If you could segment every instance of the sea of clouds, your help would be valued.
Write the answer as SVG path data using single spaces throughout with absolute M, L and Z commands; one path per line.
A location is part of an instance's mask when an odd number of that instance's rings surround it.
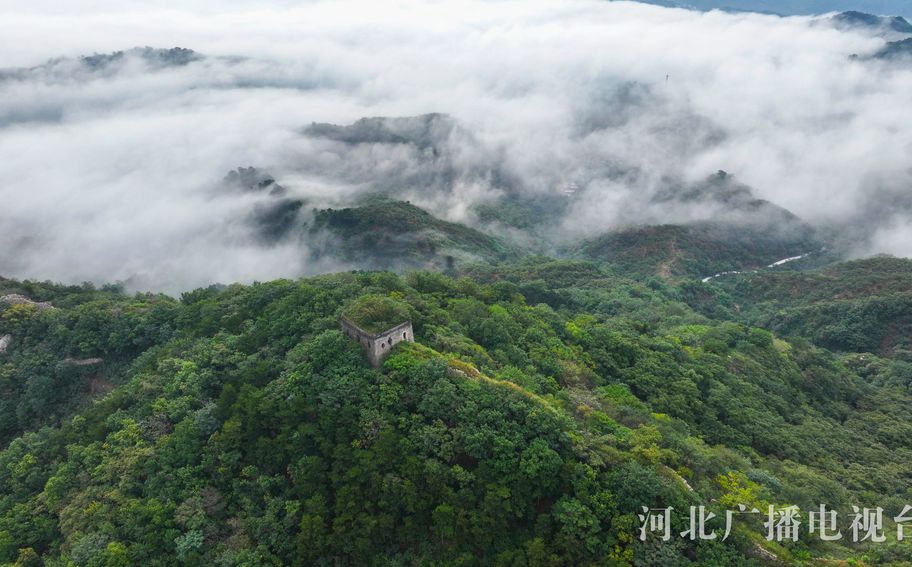
M 345 204 L 353 195 L 404 180 L 401 195 L 448 219 L 473 222 L 472 204 L 504 191 L 486 171 L 500 170 L 521 192 L 555 192 L 573 182 L 583 188 L 563 228 L 567 237 L 580 238 L 633 223 L 687 220 L 649 210 L 650 198 L 671 180 L 697 181 L 721 168 L 757 193 L 820 227 L 835 227 L 850 235 L 849 253 L 912 255 L 912 62 L 868 60 L 888 40 L 875 30 L 839 30 L 821 18 L 688 11 L 635 3 L 581 0 L 382 2 L 340 0 L 309 2 L 200 1 L 109 1 L 0 0 L 0 109 L 0 276 L 75 282 L 126 281 L 133 288 L 174 292 L 215 282 L 263 280 L 348 268 L 327 260 L 311 262 L 306 235 L 265 246 L 252 237 L 244 215 L 264 196 L 226 192 L 221 181 L 234 167 L 260 166 L 309 206 Z M 445 112 L 459 125 L 447 140 L 448 188 L 423 192 L 417 182 L 428 163 L 414 147 L 378 144 L 351 149 L 301 134 L 313 122 L 347 124 L 366 116 L 409 116 Z M 181 66 L 156 65 L 131 55 L 101 70 L 87 70 L 77 57 L 135 47 L 188 47 L 206 57 Z

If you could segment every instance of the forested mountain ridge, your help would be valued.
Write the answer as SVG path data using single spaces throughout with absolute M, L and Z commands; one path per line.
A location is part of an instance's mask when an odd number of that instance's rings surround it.
M 678 276 L 703 277 L 727 271 L 748 270 L 765 266 L 781 259 L 819 251 L 821 244 L 810 236 L 790 237 L 751 228 L 709 223 L 695 223 L 687 225 L 667 225 L 636 227 L 606 234 L 583 243 L 575 252 L 577 256 L 623 266 L 633 274 L 662 276 L 666 278 Z
M 712 294 L 723 307 L 734 298 L 718 282 L 635 280 L 592 262 L 530 258 L 518 262 L 467 266 L 451 277 L 432 272 L 343 274 L 196 290 L 178 300 L 156 295 L 126 296 L 119 291 L 0 280 L 0 295 L 19 294 L 54 305 L 52 310 L 0 302 L 0 333 L 14 338 L 0 359 L 5 446 L 0 456 L 0 549 L 3 561 L 52 565 L 462 564 L 467 565 L 743 565 L 768 563 L 769 552 L 788 565 L 823 557 L 899 564 L 910 559 L 908 545 L 824 543 L 810 537 L 783 545 L 764 541 L 760 517 L 745 521 L 726 542 L 637 540 L 639 506 L 707 505 L 719 512 L 740 500 L 756 506 L 796 504 L 804 511 L 823 503 L 848 513 L 852 505 L 883 506 L 891 519 L 909 499 L 910 382 L 901 372 L 881 381 L 851 355 L 823 351 L 798 335 L 791 338 L 737 323 L 737 311 L 709 313 L 695 297 Z M 386 298 L 405 310 L 415 326 L 416 345 L 398 345 L 380 370 L 371 370 L 358 347 L 338 331 L 338 316 L 357 300 Z M 902 288 L 906 260 L 832 267 L 820 279 L 848 277 L 845 288 L 859 288 L 861 278 L 874 279 L 884 291 Z M 93 380 L 109 383 L 110 393 L 92 388 Z M 71 362 L 90 359 L 102 362 L 76 367 Z M 674 521 L 681 532 L 686 513 Z
M 322 243 L 312 252 L 317 259 L 325 257 L 370 269 L 434 268 L 440 270 L 454 268 L 457 261 L 498 261 L 519 253 L 496 237 L 461 224 L 444 221 L 409 203 L 376 196 L 355 207 L 316 210 L 309 230 L 312 240 Z
M 912 362 L 912 342 L 912 262 L 905 259 L 882 257 L 835 264 L 808 272 L 772 271 L 745 275 L 738 278 L 722 279 L 718 282 L 730 295 L 735 308 L 747 322 L 760 325 L 780 333 L 802 335 L 825 347 L 840 351 L 877 353 L 888 357 Z

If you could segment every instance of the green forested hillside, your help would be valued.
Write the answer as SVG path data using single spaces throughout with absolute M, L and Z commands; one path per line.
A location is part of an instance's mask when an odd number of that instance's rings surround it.
M 494 261 L 504 259 L 512 251 L 510 247 L 494 237 L 461 224 L 444 221 L 409 203 L 375 196 L 354 208 L 316 210 L 310 232 L 313 241 L 323 243 L 315 248 L 314 255 L 318 258 L 328 257 L 338 261 L 355 263 L 359 266 L 377 269 L 425 268 L 442 270 L 452 269 L 458 261 Z
M 912 362 L 912 260 L 880 257 L 835 264 L 811 272 L 773 271 L 744 275 L 737 278 L 721 278 L 717 283 L 728 293 L 736 311 L 748 322 L 760 325 L 782 334 L 804 336 L 825 347 L 841 351 L 874 353 Z
M 351 273 L 193 291 L 176 300 L 159 295 L 124 296 L 115 288 L 68 287 L 3 280 L 1 292 L 52 303 L 53 308 L 0 302 L 0 335 L 13 337 L 0 362 L 4 447 L 0 455 L 0 561 L 26 565 L 752 565 L 777 560 L 795 565 L 819 557 L 899 565 L 912 560 L 909 542 L 897 543 L 891 520 L 884 525 L 890 540 L 882 544 L 823 543 L 810 536 L 785 544 L 766 542 L 760 516 L 739 520 L 728 541 L 638 540 L 640 506 L 673 506 L 680 511 L 673 528 L 683 532 L 687 506 L 703 504 L 719 513 L 739 502 L 760 508 L 797 504 L 803 511 L 824 503 L 848 515 L 852 506 L 882 506 L 891 519 L 912 499 L 912 408 L 908 385 L 870 379 L 870 369 L 792 333 L 791 338 L 740 323 L 734 299 L 716 283 L 672 285 L 661 280 L 634 281 L 598 264 L 531 258 L 512 264 L 470 266 L 452 278 L 436 273 Z M 381 369 L 372 370 L 357 346 L 338 331 L 338 316 L 372 302 L 403 308 L 413 322 L 417 343 L 397 345 Z M 693 299 L 699 288 L 723 307 L 711 314 Z
M 755 228 L 734 225 L 706 223 L 646 226 L 612 232 L 584 242 L 573 251 L 575 256 L 622 266 L 628 273 L 647 276 L 678 277 L 683 276 L 700 278 L 726 271 L 755 269 L 787 257 L 795 256 L 818 250 L 821 244 L 811 235 L 806 233 L 784 234 L 772 231 L 765 227 Z
M 675 224 L 645 224 L 621 226 L 597 236 L 584 239 L 567 247 L 566 253 L 571 256 L 612 264 L 628 275 L 702 278 L 723 272 L 751 270 L 764 267 L 785 258 L 813 253 L 817 256 L 824 244 L 820 232 L 789 211 L 756 196 L 750 187 L 739 182 L 735 176 L 721 170 L 706 178 L 690 184 L 671 183 L 650 198 L 653 206 L 667 209 L 683 220 Z

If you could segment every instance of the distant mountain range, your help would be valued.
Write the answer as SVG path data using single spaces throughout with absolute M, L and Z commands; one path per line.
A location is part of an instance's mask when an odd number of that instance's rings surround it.
M 784 15 L 810 15 L 834 12 L 856 11 L 876 14 L 912 17 L 912 4 L 906 0 L 643 0 L 647 3 L 673 7 L 678 7 L 702 10 L 710 10 L 717 9 L 729 11 L 739 11 L 765 13 Z
M 202 55 L 190 49 L 178 47 L 164 49 L 148 47 L 135 47 L 130 49 L 106 53 L 97 53 L 74 58 L 64 57 L 52 59 L 38 66 L 23 68 L 0 69 L 0 81 L 13 80 L 22 80 L 39 76 L 70 80 L 74 78 L 88 80 L 99 74 L 109 73 L 114 74 L 131 61 L 140 63 L 150 70 L 178 67 L 203 59 Z
M 893 32 L 903 34 L 912 34 L 912 24 L 907 20 L 900 16 L 879 16 L 867 13 L 855 11 L 846 11 L 833 16 L 832 20 L 838 27 L 843 28 L 863 27 L 876 29 L 880 29 L 887 32 Z

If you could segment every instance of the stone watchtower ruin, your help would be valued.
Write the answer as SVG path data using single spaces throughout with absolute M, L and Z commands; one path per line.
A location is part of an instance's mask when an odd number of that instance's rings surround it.
M 394 345 L 400 342 L 414 342 L 414 338 L 411 321 L 407 321 L 379 333 L 372 333 L 362 328 L 343 315 L 340 320 L 341 328 L 346 335 L 359 343 L 365 351 L 372 366 L 376 368 L 391 350 Z

